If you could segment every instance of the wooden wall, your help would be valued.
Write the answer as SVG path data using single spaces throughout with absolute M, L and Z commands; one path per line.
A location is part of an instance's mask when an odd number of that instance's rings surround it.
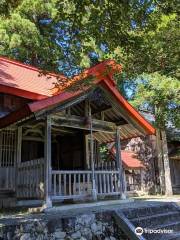
M 3 116 L 3 113 L 7 113 L 18 109 L 25 105 L 26 103 L 30 101 L 30 100 L 20 97 L 8 94 L 0 93 L 0 111 L 2 114 Z

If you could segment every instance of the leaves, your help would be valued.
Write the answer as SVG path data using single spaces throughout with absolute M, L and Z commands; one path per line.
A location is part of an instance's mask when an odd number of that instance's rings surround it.
M 137 81 L 137 87 L 136 92 L 134 98 L 131 103 L 135 106 L 141 109 L 145 109 L 150 110 L 155 114 L 156 120 L 156 124 L 158 128 L 165 128 L 170 122 L 177 126 L 179 116 L 180 104 L 180 82 L 175 78 L 167 77 L 156 72 L 152 74 L 143 74 Z
M 163 126 L 169 120 L 176 121 L 178 113 L 177 93 L 173 89 L 179 89 L 176 85 L 180 75 L 179 68 L 179 55 L 180 43 L 179 38 L 180 34 L 178 16 L 178 5 L 176 0 L 146 0 L 142 1 L 136 0 L 127 1 L 123 0 L 98 0 L 94 1 L 90 0 L 30 0 L 6 1 L 2 0 L 0 4 L 0 54 L 34 65 L 48 71 L 62 72 L 68 76 L 71 76 L 92 65 L 100 61 L 107 59 L 112 58 L 123 65 L 123 74 L 119 74 L 115 76 L 119 88 L 124 95 L 128 98 L 133 94 L 133 101 L 136 106 L 144 105 L 149 109 L 155 111 L 159 119 L 158 124 L 163 121 Z M 147 74 L 142 76 L 143 71 Z

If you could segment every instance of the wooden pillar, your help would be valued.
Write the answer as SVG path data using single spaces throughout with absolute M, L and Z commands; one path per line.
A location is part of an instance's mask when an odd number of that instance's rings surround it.
M 21 155 L 22 141 L 22 127 L 20 127 L 22 126 L 18 127 L 17 132 L 17 152 L 16 157 L 17 155 L 16 159 L 16 163 L 18 163 L 16 164 L 21 163 Z
M 17 198 L 18 196 L 18 180 L 19 182 L 18 177 L 19 177 L 18 174 L 18 167 L 21 162 L 21 158 L 22 144 L 22 126 L 19 126 L 17 129 L 17 134 L 16 149 L 15 167 L 15 190 Z
M 90 127 L 90 142 L 91 162 L 92 178 L 92 197 L 95 202 L 97 199 L 97 193 L 96 188 L 95 175 L 94 160 L 94 142 L 93 135 L 92 122 L 92 118 L 91 111 L 90 102 L 89 105 L 89 111 Z
M 86 169 L 90 169 L 90 164 L 89 149 L 89 136 L 87 135 L 84 136 L 85 146 L 85 165 Z
M 172 185 L 170 169 L 169 161 L 168 152 L 167 142 L 166 135 L 165 131 L 161 131 L 162 137 L 162 146 L 163 152 L 164 166 L 165 182 L 165 194 L 168 195 L 172 195 L 173 193 L 172 189 Z
M 45 122 L 45 131 L 44 152 L 45 170 L 45 177 L 44 181 L 45 185 L 44 192 L 45 202 L 44 206 L 45 208 L 49 208 L 52 207 L 51 194 L 51 185 L 52 183 L 51 178 L 52 174 L 51 167 L 51 117 L 49 116 L 47 116 Z
M 125 170 L 123 167 L 123 176 L 124 190 L 124 196 L 122 198 L 126 199 L 127 193 L 127 184 L 126 177 Z
M 119 179 L 118 183 L 120 190 L 120 195 L 121 199 L 126 199 L 125 190 L 125 179 L 123 175 L 123 170 L 122 163 L 121 152 L 120 135 L 120 131 L 118 127 L 116 130 L 116 139 L 115 143 L 116 151 L 116 161 L 117 167 L 119 171 Z
M 2 155 L 3 141 L 3 133 L 1 129 L 0 132 L 0 168 L 2 165 Z

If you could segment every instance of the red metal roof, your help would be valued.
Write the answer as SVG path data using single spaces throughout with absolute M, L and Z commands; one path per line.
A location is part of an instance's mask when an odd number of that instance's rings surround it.
M 121 153 L 122 160 L 125 168 L 134 169 L 138 169 L 145 168 L 145 167 L 141 160 L 137 159 L 137 155 L 133 152 L 122 150 Z
M 52 89 L 54 88 L 54 83 L 57 82 L 57 77 L 61 77 L 66 78 L 63 76 L 49 73 L 48 75 L 42 74 L 42 70 L 39 69 L 26 64 L 21 63 L 17 61 L 8 59 L 4 57 L 0 57 L 0 92 L 8 93 L 11 94 L 34 100 L 38 100 L 46 98 L 53 95 Z
M 123 107 L 126 112 L 133 118 L 146 130 L 147 134 L 154 135 L 155 135 L 155 129 L 140 113 L 129 103 L 128 102 L 120 93 L 116 87 L 111 84 L 111 82 L 109 82 L 107 78 L 102 81 L 101 84 L 111 92 L 118 101 L 121 106 L 122 107 Z
M 123 164 L 125 169 L 140 169 L 145 168 L 144 164 L 143 164 L 142 160 L 137 159 L 137 155 L 134 152 L 125 150 L 121 150 L 121 156 Z M 111 153 L 113 154 L 113 159 L 115 156 L 115 149 L 113 149 L 115 148 L 111 149 Z
M 22 118 L 27 117 L 32 114 L 36 112 L 71 99 L 72 98 L 77 96 L 85 90 L 74 91 L 68 92 L 66 88 L 83 79 L 89 76 L 94 77 L 93 81 L 93 85 L 96 84 L 100 84 L 108 90 L 116 99 L 119 103 L 130 116 L 139 124 L 144 128 L 147 134 L 155 134 L 155 130 L 150 123 L 149 123 L 129 104 L 122 96 L 117 89 L 114 82 L 112 78 L 112 74 L 116 71 L 121 71 L 121 65 L 117 64 L 112 60 L 108 60 L 86 70 L 81 74 L 73 78 L 67 82 L 67 85 L 60 88 L 54 88 L 52 91 L 58 95 L 47 97 L 44 99 L 30 103 L 21 109 L 15 112 L 10 113 L 9 115 L 5 117 L 0 119 L 0 128 L 2 128 L 22 119 Z M 38 71 L 33 69 L 38 75 Z M 27 81 L 32 81 L 29 77 Z M 10 70 L 6 72 L 8 72 L 12 74 Z M 41 86 L 37 84 L 37 88 Z M 7 65 L 5 69 L 9 68 Z M 85 87 L 90 88 L 91 86 Z M 24 63 L 23 66 L 24 69 Z M 10 68 L 11 69 L 12 65 Z M 29 65 L 28 68 L 29 70 Z

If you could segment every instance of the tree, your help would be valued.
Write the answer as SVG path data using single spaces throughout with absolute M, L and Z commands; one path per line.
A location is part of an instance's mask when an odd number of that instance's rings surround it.
M 136 81 L 137 85 L 135 95 L 133 96 L 131 101 L 134 106 L 143 109 L 149 110 L 155 115 L 156 119 L 155 126 L 163 131 L 170 121 L 174 126 L 179 127 L 179 119 L 180 115 L 179 111 L 180 99 L 180 81 L 175 78 L 166 76 L 156 72 L 151 74 L 142 74 Z
M 177 41 L 178 29 L 177 22 L 177 17 L 175 1 L 164 1 L 146 0 L 142 1 L 136 0 L 127 1 L 121 0 L 99 0 L 95 1 L 89 0 L 82 1 L 76 0 L 50 0 L 46 1 L 40 0 L 21 0 L 17 1 L 2 1 L 1 6 L 0 37 L 0 54 L 5 55 L 42 68 L 47 70 L 67 73 L 69 68 L 72 74 L 92 64 L 90 54 L 95 53 L 99 61 L 109 58 L 113 58 L 123 64 L 124 75 L 120 77 L 119 83 L 122 90 L 121 82 L 128 83 L 129 79 L 133 79 L 144 71 L 149 72 L 159 71 L 159 66 L 166 69 L 164 72 L 174 74 L 177 67 Z
M 157 139 L 161 134 L 162 143 L 158 141 L 158 148 L 160 152 L 162 148 L 164 162 L 162 165 L 162 155 L 159 151 L 158 157 L 159 156 L 160 175 L 160 179 L 161 185 L 165 185 L 165 190 L 168 195 L 172 194 L 172 190 L 169 164 L 167 144 L 166 136 L 165 131 L 166 128 L 170 123 L 179 128 L 180 110 L 179 112 L 180 102 L 180 82 L 175 78 L 165 76 L 158 73 L 154 73 L 152 74 L 143 74 L 137 81 L 137 87 L 135 95 L 132 100 L 132 104 L 137 107 L 141 109 L 146 109 L 152 112 L 155 116 L 155 125 L 157 129 Z M 164 176 L 163 176 L 163 165 L 164 165 Z
M 0 53 L 9 57 L 17 59 L 28 64 L 31 64 L 35 66 L 44 68 L 44 70 L 46 65 L 46 70 L 57 70 L 59 66 L 58 62 L 62 55 L 61 48 L 59 48 L 56 42 L 55 22 L 55 18 L 57 13 L 56 6 L 56 1 L 53 0 L 48 3 L 48 1 L 38 0 L 22 0 L 17 2 L 19 3 L 13 4 L 14 0 L 8 4 L 6 0 L 1 3 L 5 10 L 1 13 L 0 24 Z

